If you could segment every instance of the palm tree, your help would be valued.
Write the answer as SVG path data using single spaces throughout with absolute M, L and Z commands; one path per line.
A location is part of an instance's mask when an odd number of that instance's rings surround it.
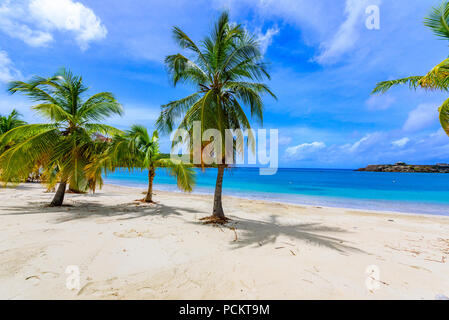
M 437 90 L 445 92 L 449 92 L 449 57 L 437 65 L 424 76 L 414 76 L 396 80 L 386 81 L 378 83 L 372 93 L 374 94 L 387 92 L 391 87 L 404 84 L 415 90 L 419 88 L 427 90 Z M 439 6 L 433 8 L 431 13 L 425 18 L 424 24 L 432 30 L 434 34 L 444 40 L 449 40 L 449 1 L 445 1 Z M 447 99 L 439 109 L 439 116 L 442 127 L 449 136 L 449 99 Z
M 62 69 L 51 78 L 34 77 L 30 82 L 14 81 L 9 84 L 9 92 L 14 93 L 22 93 L 38 104 L 32 107 L 38 114 L 47 119 L 49 123 L 24 125 L 9 131 L 1 137 L 0 143 L 8 143 L 12 141 L 20 141 L 0 156 L 1 177 L 3 181 L 23 182 L 38 164 L 43 169 L 43 175 L 47 177 L 47 183 L 55 185 L 59 181 L 59 186 L 50 206 L 62 206 L 67 184 L 74 186 L 79 190 L 87 190 L 98 181 L 89 180 L 86 175 L 84 169 L 95 158 L 99 143 L 95 137 L 97 133 L 111 135 L 120 133 L 119 129 L 97 122 L 116 114 L 121 115 L 123 111 L 122 107 L 111 93 L 107 92 L 98 93 L 88 98 L 84 98 L 88 87 L 83 84 L 82 77 L 76 76 L 66 69 Z
M 241 26 L 230 23 L 228 14 L 224 13 L 219 17 L 211 34 L 202 41 L 200 45 L 195 44 L 181 29 L 174 27 L 173 32 L 174 38 L 181 49 L 186 49 L 190 54 L 189 58 L 180 53 L 166 57 L 165 62 L 174 86 L 181 82 L 193 85 L 196 92 L 182 99 L 168 103 L 162 107 L 161 114 L 157 121 L 158 128 L 166 133 L 173 131 L 176 122 L 180 120 L 178 129 L 184 129 L 192 134 L 193 122 L 201 121 L 201 136 L 207 129 L 217 129 L 221 133 L 223 149 L 225 145 L 225 130 L 240 129 L 244 130 L 252 128 L 242 105 L 249 106 L 251 116 L 263 123 L 263 107 L 262 94 L 268 94 L 276 98 L 267 85 L 256 81 L 270 78 L 263 60 L 259 42 Z M 222 152 L 223 157 L 219 159 L 215 156 L 215 162 L 218 168 L 217 179 L 214 196 L 213 218 L 217 221 L 227 221 L 222 206 L 222 186 L 224 170 L 227 166 L 223 160 L 226 152 Z M 234 140 L 233 152 L 243 152 L 243 146 Z M 254 151 L 254 139 L 250 134 L 247 141 Z
M 146 128 L 138 125 L 133 125 L 130 130 L 123 135 L 118 135 L 113 138 L 110 146 L 100 161 L 94 161 L 88 166 L 87 170 L 93 179 L 101 175 L 103 169 L 106 175 L 108 171 L 113 171 L 117 168 L 127 168 L 131 171 L 135 168 L 144 169 L 148 169 L 148 189 L 145 197 L 143 201 L 149 203 L 153 203 L 153 182 L 157 168 L 165 168 L 171 176 L 176 177 L 178 188 L 184 191 L 191 192 L 195 182 L 195 173 L 191 165 L 170 159 L 170 155 L 163 154 L 159 152 L 158 134 L 155 130 L 151 137 Z
M 11 113 L 9 115 L 5 116 L 0 116 L 0 135 L 1 135 L 13 129 L 26 124 L 26 122 L 20 119 L 22 115 L 16 110 L 14 108 Z
M 20 126 L 27 124 L 26 122 L 20 119 L 21 118 L 21 114 L 17 111 L 14 108 L 10 114 L 6 116 L 1 116 L 0 114 L 0 136 L 9 131 Z M 12 146 L 15 142 L 11 141 L 10 143 L 6 144 L 0 145 L 0 154 Z

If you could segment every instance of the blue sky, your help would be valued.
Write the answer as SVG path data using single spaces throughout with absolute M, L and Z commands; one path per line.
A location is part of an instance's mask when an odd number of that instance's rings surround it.
M 26 79 L 33 75 L 50 76 L 60 67 L 65 66 L 82 75 L 94 93 L 100 91 L 113 91 L 125 108 L 125 117 L 111 119 L 109 123 L 124 129 L 137 122 L 152 129 L 162 104 L 187 95 L 193 88 L 170 86 L 163 64 L 164 56 L 179 52 L 171 37 L 171 27 L 177 25 L 199 42 L 223 9 L 229 10 L 232 20 L 240 23 L 260 38 L 273 79 L 268 83 L 278 97 L 278 102 L 266 97 L 264 128 L 279 129 L 280 144 L 279 148 L 280 166 L 287 167 L 356 168 L 367 164 L 406 161 L 412 163 L 449 162 L 449 139 L 439 127 L 437 108 L 447 97 L 442 93 L 414 92 L 399 87 L 384 96 L 370 96 L 370 92 L 378 81 L 414 75 L 422 75 L 448 55 L 448 43 L 437 39 L 422 23 L 424 17 L 439 0 L 223 0 L 201 1 L 169 0 L 161 1 L 139 0 L 120 1 L 80 0 L 0 0 L 0 113 L 7 113 L 16 107 L 30 123 L 40 121 L 29 109 L 31 104 L 24 97 L 7 94 L 5 83 L 12 79 Z M 380 30 L 369 30 L 364 23 L 368 17 L 365 10 L 370 4 L 380 7 Z M 168 152 L 168 137 L 161 140 Z

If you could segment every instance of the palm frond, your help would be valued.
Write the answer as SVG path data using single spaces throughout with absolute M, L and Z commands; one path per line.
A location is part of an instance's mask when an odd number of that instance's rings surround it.
M 63 109 L 60 105 L 56 104 L 47 103 L 43 103 L 43 104 L 36 105 L 32 107 L 32 109 L 45 118 L 49 119 L 49 120 L 57 122 L 68 121 L 73 119 L 71 115 Z
M 264 104 L 261 96 L 266 94 L 276 98 L 273 92 L 259 80 L 270 78 L 267 69 L 267 65 L 263 60 L 259 41 L 240 25 L 230 22 L 228 13 L 224 12 L 219 17 L 210 33 L 201 43 L 201 48 L 195 45 L 187 35 L 179 29 L 175 29 L 178 44 L 183 49 L 189 49 L 192 55 L 189 59 L 180 54 L 172 55 L 166 58 L 167 69 L 175 84 L 181 81 L 196 85 L 197 92 L 183 99 L 172 102 L 162 107 L 161 114 L 157 121 L 157 128 L 165 133 L 172 132 L 175 128 L 175 124 L 181 119 L 178 125 L 178 129 L 184 129 L 191 134 L 195 122 L 200 121 L 202 134 L 209 129 L 216 129 L 220 131 L 224 140 L 226 130 L 231 130 L 251 127 L 241 105 L 249 108 L 253 117 L 262 121 Z M 241 151 L 242 147 L 240 140 L 235 143 L 234 147 Z M 173 141 L 172 147 L 177 145 L 180 141 Z M 222 148 L 226 145 L 222 142 Z
M 106 92 L 102 92 L 92 96 L 81 106 L 77 116 L 82 120 L 95 121 L 99 121 L 114 115 L 123 115 L 123 108 L 119 102 L 116 99 L 112 93 Z
M 124 132 L 112 126 L 98 123 L 86 123 L 84 126 L 87 132 L 91 134 L 93 134 L 97 133 L 112 137 L 113 136 L 123 134 Z
M 14 147 L 7 150 L 0 156 L 1 177 L 3 181 L 8 182 L 26 179 L 25 178 L 31 173 L 35 163 L 39 161 L 48 154 L 51 153 L 55 146 L 58 142 L 60 137 L 56 129 L 47 129 L 16 144 Z
M 379 82 L 376 86 L 372 92 L 372 94 L 380 93 L 384 93 L 388 91 L 391 87 L 404 84 L 408 85 L 411 89 L 415 89 L 416 90 L 419 86 L 419 84 L 420 80 L 424 77 L 420 76 L 414 76 L 405 78 L 402 79 L 394 80 Z
M 84 191 L 102 184 L 101 172 L 115 165 L 108 156 L 112 149 L 111 137 L 125 133 L 111 126 L 95 122 L 113 115 L 122 115 L 123 111 L 122 107 L 115 98 L 112 93 L 104 92 L 93 95 L 84 102 L 84 95 L 89 88 L 85 85 L 81 76 L 76 76 L 68 69 L 62 69 L 50 78 L 34 77 L 28 82 L 11 82 L 8 89 L 12 93 L 21 93 L 27 95 L 33 102 L 40 102 L 32 108 L 41 115 L 50 120 L 51 124 L 41 124 L 23 125 L 7 132 L 0 137 L 0 145 L 9 147 L 0 157 L 0 171 L 4 181 L 18 181 L 25 178 L 30 172 L 41 170 L 46 183 L 51 186 L 60 181 L 65 181 L 78 190 Z
M 165 105 L 161 106 L 161 113 L 156 122 L 156 126 L 161 132 L 168 133 L 173 131 L 175 123 L 182 115 L 184 113 L 198 101 L 200 97 L 200 93 L 197 92 L 177 101 L 173 101 Z
M 180 82 L 186 83 L 190 83 L 196 86 L 200 84 L 212 80 L 205 71 L 193 61 L 178 53 L 178 54 L 167 56 L 165 60 L 166 67 L 169 74 L 171 78 L 173 85 L 176 86 Z
M 183 162 L 170 159 L 160 159 L 156 164 L 157 167 L 165 168 L 169 174 L 175 177 L 177 181 L 178 188 L 182 190 L 187 192 L 191 192 L 195 184 L 195 170 L 191 165 L 183 163 Z
M 444 129 L 447 135 L 449 135 L 449 99 L 447 99 L 440 108 L 439 111 L 439 117 L 442 128 Z
M 449 40 L 449 2 L 445 1 L 439 6 L 434 7 L 427 17 L 424 19 L 424 24 L 432 30 L 434 34 L 444 40 Z

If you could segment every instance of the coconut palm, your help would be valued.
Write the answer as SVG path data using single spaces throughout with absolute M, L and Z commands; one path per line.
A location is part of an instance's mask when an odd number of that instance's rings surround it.
M 21 119 L 22 116 L 17 110 L 13 109 L 11 113 L 9 115 L 5 116 L 0 116 L 0 135 L 5 133 L 15 128 L 26 124 L 26 122 L 22 120 Z
M 449 57 L 437 65 L 424 76 L 414 76 L 395 80 L 380 82 L 373 91 L 373 94 L 378 93 L 386 93 L 391 87 L 399 85 L 408 85 L 410 88 L 415 90 L 419 88 L 426 90 L 436 90 L 445 92 L 449 92 Z M 439 6 L 433 8 L 431 13 L 425 18 L 424 24 L 432 30 L 434 34 L 444 40 L 449 40 L 449 1 L 445 1 Z M 445 131 L 449 136 L 449 99 L 447 99 L 439 109 L 439 113 L 440 123 Z
M 10 114 L 6 116 L 1 116 L 0 114 L 0 135 L 2 135 L 7 132 L 13 129 L 26 124 L 26 122 L 22 120 L 21 119 L 21 114 L 17 111 L 14 108 Z M 15 142 L 12 141 L 5 145 L 0 145 L 0 154 L 12 146 Z
M 155 130 L 151 137 L 146 128 L 139 125 L 133 125 L 130 130 L 123 135 L 118 135 L 113 138 L 109 148 L 101 158 L 100 161 L 94 161 L 88 166 L 87 171 L 94 180 L 101 175 L 103 170 L 106 175 L 108 171 L 113 171 L 117 168 L 128 168 L 130 171 L 136 168 L 148 170 L 148 189 L 145 197 L 143 201 L 149 203 L 153 203 L 153 182 L 157 168 L 165 168 L 170 175 L 174 176 L 177 180 L 178 188 L 184 191 L 191 192 L 195 182 L 195 173 L 192 166 L 179 161 L 170 159 L 170 155 L 163 154 L 159 152 L 158 134 Z
M 248 106 L 251 116 L 263 123 L 263 103 L 261 95 L 266 94 L 276 97 L 265 84 L 257 82 L 269 77 L 260 48 L 260 43 L 241 26 L 230 23 L 228 14 L 224 13 L 219 17 L 211 34 L 202 41 L 200 45 L 195 44 L 182 30 L 176 27 L 173 30 L 174 39 L 181 48 L 187 50 L 190 55 L 186 56 L 180 53 L 166 57 L 165 62 L 174 86 L 180 83 L 192 84 L 196 91 L 192 94 L 182 99 L 168 103 L 162 107 L 161 114 L 157 122 L 158 128 L 164 132 L 172 132 L 178 122 L 178 129 L 184 129 L 192 134 L 194 122 L 199 121 L 201 125 L 201 137 L 207 129 L 218 129 L 222 136 L 221 147 L 225 146 L 225 130 L 250 129 L 250 123 L 242 106 Z M 218 169 L 214 198 L 213 217 L 217 220 L 226 220 L 222 206 L 222 186 L 224 170 L 228 166 L 224 162 L 225 152 L 220 152 L 223 156 L 218 159 L 218 151 L 214 156 Z M 243 145 L 234 139 L 233 152 L 243 152 Z M 250 134 L 247 141 L 254 151 L 254 139 Z
M 20 141 L 0 156 L 1 177 L 3 181 L 8 181 L 20 182 L 27 178 L 37 165 L 41 167 L 47 183 L 55 185 L 59 182 L 59 186 L 50 206 L 62 206 L 67 184 L 74 186 L 78 190 L 86 190 L 92 187 L 96 182 L 88 179 L 84 171 L 86 165 L 96 158 L 99 142 L 95 134 L 113 135 L 122 132 L 115 128 L 98 122 L 112 115 L 122 115 L 122 107 L 111 93 L 107 92 L 98 93 L 90 97 L 85 97 L 88 88 L 83 84 L 82 77 L 73 75 L 69 70 L 63 69 L 50 78 L 35 77 L 28 82 L 14 81 L 9 84 L 9 92 L 14 93 L 21 93 L 37 104 L 31 108 L 48 121 L 48 123 L 24 125 L 9 131 L 1 137 L 0 143 L 8 143 L 12 141 Z

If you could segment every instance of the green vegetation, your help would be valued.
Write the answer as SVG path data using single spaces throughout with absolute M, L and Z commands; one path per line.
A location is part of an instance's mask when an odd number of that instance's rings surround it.
M 49 123 L 23 125 L 15 128 L 2 135 L 0 139 L 0 144 L 6 145 L 12 142 L 17 142 L 0 156 L 1 180 L 7 182 L 18 182 L 23 181 L 38 168 L 42 171 L 42 175 L 49 186 L 60 185 L 50 206 L 62 206 L 66 189 L 68 183 L 75 188 L 82 191 L 94 188 L 98 181 L 87 178 L 84 168 L 106 149 L 106 142 L 98 138 L 98 134 L 111 135 L 122 133 L 117 129 L 97 122 L 115 114 L 122 115 L 122 107 L 111 93 L 105 92 L 99 93 L 85 99 L 84 96 L 88 88 L 84 85 L 81 77 L 74 76 L 70 71 L 64 69 L 49 78 L 35 77 L 29 82 L 14 81 L 10 83 L 9 89 L 10 93 L 21 93 L 29 97 L 32 101 L 38 103 L 31 108 L 50 122 Z
M 275 98 L 275 96 L 266 85 L 257 81 L 269 78 L 258 41 L 241 26 L 230 23 L 228 13 L 223 13 L 218 20 L 210 35 L 203 40 L 200 45 L 195 44 L 181 29 L 174 27 L 173 34 L 175 39 L 180 48 L 189 51 L 191 58 L 185 56 L 180 53 L 166 57 L 165 62 L 173 84 L 184 83 L 192 85 L 196 88 L 196 92 L 182 99 L 164 105 L 157 123 L 159 129 L 164 132 L 171 132 L 175 127 L 175 123 L 179 122 L 178 129 L 185 129 L 192 135 L 194 122 L 199 121 L 201 125 L 201 136 L 207 129 L 216 129 L 221 132 L 222 140 L 221 147 L 225 148 L 225 129 L 250 129 L 251 127 L 242 105 L 249 106 L 250 114 L 262 123 L 263 119 L 263 103 L 261 95 L 268 94 Z M 223 148 L 222 158 L 218 160 L 215 155 L 215 160 L 218 165 L 217 181 L 214 196 L 213 218 L 217 220 L 226 220 L 222 206 L 222 184 L 224 171 L 227 166 L 224 161 L 225 153 Z M 233 152 L 243 152 L 243 145 L 234 140 Z M 250 134 L 247 144 L 254 148 L 254 138 Z
M 143 169 L 148 169 L 148 189 L 143 202 L 152 203 L 153 180 L 156 174 L 156 168 L 165 168 L 171 176 L 176 177 L 178 186 L 181 190 L 191 192 L 195 181 L 195 173 L 192 166 L 178 161 L 171 160 L 169 155 L 160 153 L 158 139 L 158 134 L 156 130 L 150 137 L 146 128 L 138 125 L 135 125 L 123 135 L 116 135 L 107 150 L 99 161 L 95 161 L 87 167 L 87 171 L 91 178 L 95 179 L 100 176 L 103 170 L 105 174 L 109 171 L 113 171 L 117 168 L 128 168 L 130 171 L 136 168 Z
M 449 92 L 449 57 L 436 66 L 424 76 L 414 76 L 396 80 L 380 82 L 373 91 L 373 93 L 384 93 L 394 86 L 404 84 L 415 90 L 419 88 L 427 90 L 437 90 L 445 92 Z M 449 1 L 445 1 L 440 6 L 433 8 L 432 12 L 425 18 L 424 24 L 428 27 L 439 37 L 444 40 L 449 40 Z M 439 109 L 440 117 L 440 123 L 445 131 L 449 136 L 449 99 L 447 99 Z
M 11 130 L 21 126 L 27 124 L 25 121 L 21 120 L 21 116 L 23 116 L 18 112 L 14 108 L 10 114 L 6 116 L 1 116 L 0 114 L 0 135 L 1 135 Z
M 1 116 L 0 114 L 0 136 L 16 128 L 27 124 L 25 121 L 21 120 L 21 114 L 17 111 L 14 108 L 10 114 L 6 116 Z M 0 154 L 11 147 L 16 142 L 12 141 L 7 144 L 0 145 Z

